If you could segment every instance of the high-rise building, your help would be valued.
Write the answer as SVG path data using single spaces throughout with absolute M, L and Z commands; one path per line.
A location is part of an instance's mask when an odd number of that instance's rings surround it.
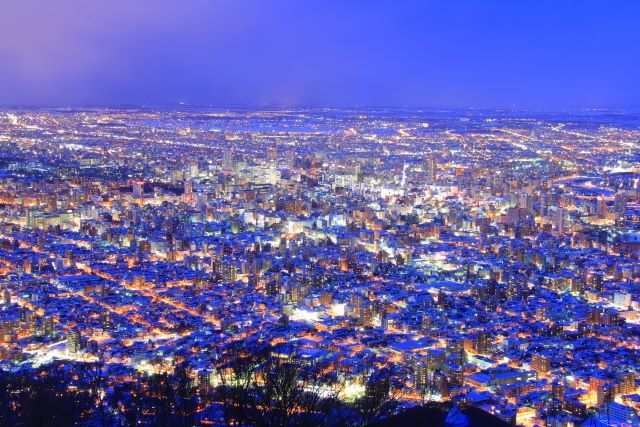
M 272 146 L 267 148 L 267 158 L 272 161 L 276 161 L 278 158 L 278 151 L 277 147 L 274 147 Z
M 233 150 L 225 150 L 224 154 L 223 155 L 223 168 L 225 171 L 229 171 L 233 170 L 234 166 L 234 154 Z
M 613 301 L 614 305 L 615 305 L 621 308 L 627 309 L 631 304 L 631 294 L 624 292 L 615 292 L 614 295 Z
M 136 199 L 142 199 L 144 196 L 144 181 L 140 180 L 134 180 L 132 183 L 133 194 L 133 198 Z
M 413 361 L 413 383 L 417 389 L 423 389 L 427 387 L 429 383 L 429 372 L 427 362 L 422 358 Z
M 624 372 L 618 374 L 617 378 L 616 391 L 617 394 L 631 394 L 635 392 L 636 388 L 636 381 L 637 375 L 632 372 Z
M 531 367 L 534 371 L 545 373 L 551 371 L 551 366 L 550 359 L 548 356 L 541 354 L 535 354 L 532 356 Z
M 605 217 L 607 213 L 607 204 L 606 199 L 603 198 L 605 197 L 598 197 L 597 200 L 597 214 L 599 218 L 605 218 Z
M 617 193 L 615 196 L 614 201 L 614 212 L 619 215 L 623 215 L 625 213 L 626 209 L 627 200 L 625 195 L 621 193 Z
M 559 207 L 555 210 L 553 225 L 555 230 L 557 234 L 562 234 L 564 233 L 565 221 L 564 217 L 565 213 L 563 208 Z
M 81 334 L 77 328 L 74 328 L 67 333 L 67 354 L 78 354 L 81 350 Z
M 430 349 L 427 354 L 427 365 L 430 372 L 440 371 L 444 370 L 446 355 L 445 351 L 442 349 Z
M 203 193 L 198 192 L 195 197 L 196 207 L 197 210 L 202 211 L 206 209 L 207 205 L 207 195 Z
M 193 182 L 189 179 L 188 179 L 184 181 L 184 187 L 183 200 L 185 203 L 189 203 L 193 202 L 194 198 L 193 193 Z
M 565 387 L 564 382 L 556 381 L 555 380 L 552 384 L 552 397 L 554 400 L 563 401 L 564 399 L 565 391 Z
M 429 182 L 434 183 L 437 179 L 437 162 L 435 158 L 436 157 L 430 157 L 427 161 L 427 170 L 428 178 Z

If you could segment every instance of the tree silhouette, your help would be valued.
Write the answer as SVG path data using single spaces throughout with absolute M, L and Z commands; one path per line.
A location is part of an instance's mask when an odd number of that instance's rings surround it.
M 359 418 L 360 425 L 370 425 L 379 421 L 384 418 L 393 414 L 398 407 L 398 402 L 392 392 L 392 374 L 388 369 L 383 369 L 373 373 L 366 384 L 365 391 L 365 395 L 356 401 L 355 405 Z
M 266 361 L 269 355 L 269 348 L 265 346 L 256 346 L 248 351 L 241 342 L 237 341 L 228 346 L 216 370 L 221 385 L 216 389 L 215 396 L 222 403 L 224 420 L 227 425 L 244 425 L 256 416 L 248 412 L 256 405 L 249 405 L 252 400 L 252 390 L 255 386 L 256 382 L 255 378 L 258 367 Z
M 89 392 L 96 405 L 98 421 L 101 427 L 106 427 L 112 424 L 109 411 L 108 404 L 106 400 L 106 393 L 108 385 L 108 374 L 106 370 L 103 354 L 99 352 L 97 361 L 80 365 L 80 369 L 86 376 L 88 380 Z
M 9 390 L 13 396 L 10 406 L 14 415 L 10 417 L 14 422 L 7 425 L 41 426 L 64 425 L 73 425 L 82 419 L 88 417 L 92 412 L 92 406 L 90 392 L 81 390 L 69 390 L 67 376 L 63 371 L 54 366 L 50 369 L 34 372 L 25 372 L 15 376 Z
M 176 366 L 172 380 L 174 391 L 172 395 L 175 400 L 176 416 L 176 425 L 185 427 L 194 426 L 197 406 L 197 400 L 195 384 L 192 378 L 192 370 L 188 363 L 183 362 Z
M 321 364 L 310 365 L 302 364 L 294 352 L 287 357 L 274 356 L 268 346 L 260 346 L 253 351 L 240 347 L 231 348 L 227 351 L 217 370 L 222 384 L 217 390 L 217 396 L 223 404 L 224 418 L 227 425 L 253 425 L 261 427 L 319 426 L 325 425 L 333 408 L 328 402 L 337 400 L 339 390 L 335 377 Z

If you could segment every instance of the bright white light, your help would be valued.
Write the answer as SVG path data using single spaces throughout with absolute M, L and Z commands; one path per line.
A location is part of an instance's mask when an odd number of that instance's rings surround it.
M 344 303 L 333 303 L 331 307 L 331 314 L 334 316 L 344 316 L 345 314 L 345 308 L 346 304 Z
M 348 401 L 354 400 L 364 395 L 365 389 L 365 385 L 351 382 L 345 382 L 343 390 L 341 392 L 341 398 Z
M 302 321 L 313 322 L 319 320 L 319 314 L 314 311 L 305 310 L 301 309 L 295 309 L 293 313 L 290 318 L 290 320 L 295 321 Z

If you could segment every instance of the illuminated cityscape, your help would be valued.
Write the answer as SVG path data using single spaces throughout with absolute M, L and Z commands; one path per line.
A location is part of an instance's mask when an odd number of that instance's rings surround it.
M 98 366 L 105 373 L 101 393 L 112 393 L 141 377 L 169 373 L 186 364 L 198 407 L 194 414 L 204 423 L 215 423 L 219 397 L 210 391 L 223 386 L 229 375 L 229 355 L 269 348 L 272 356 L 331 371 L 326 387 L 339 399 L 354 402 L 366 395 L 369 378 L 384 372 L 391 380 L 390 392 L 401 405 L 454 401 L 481 409 L 512 425 L 543 425 L 551 418 L 576 424 L 603 407 L 633 418 L 640 404 L 637 392 L 640 319 L 640 117 L 634 114 L 585 111 L 542 115 L 520 113 L 402 109 L 355 109 L 223 110 L 187 107 L 180 109 L 21 109 L 0 113 L 1 218 L 0 235 L 2 281 L 0 365 L 6 372 L 50 366 Z M 68 387 L 92 389 L 81 376 Z M 133 404 L 121 397 L 117 406 Z
M 634 0 L 452 0 L 107 0 L 5 0 L 0 11 L 0 427 L 640 427 L 640 1 Z

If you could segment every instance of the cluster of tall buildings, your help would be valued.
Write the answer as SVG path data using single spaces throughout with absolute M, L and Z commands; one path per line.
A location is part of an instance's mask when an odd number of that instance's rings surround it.
M 515 425 L 575 425 L 603 414 L 625 423 L 638 423 L 640 366 L 640 123 L 635 116 L 583 112 L 538 116 L 524 113 L 393 110 L 294 110 L 290 111 L 97 109 L 0 111 L 0 369 L 45 365 L 55 359 L 86 361 L 101 358 L 124 369 L 127 377 L 157 371 L 177 360 L 189 360 L 201 387 L 217 386 L 210 372 L 219 354 L 231 343 L 264 341 L 294 352 L 305 363 L 325 362 L 339 375 L 345 400 L 361 395 L 369 375 L 384 366 L 400 380 L 393 393 L 408 404 L 451 400 L 480 408 Z

